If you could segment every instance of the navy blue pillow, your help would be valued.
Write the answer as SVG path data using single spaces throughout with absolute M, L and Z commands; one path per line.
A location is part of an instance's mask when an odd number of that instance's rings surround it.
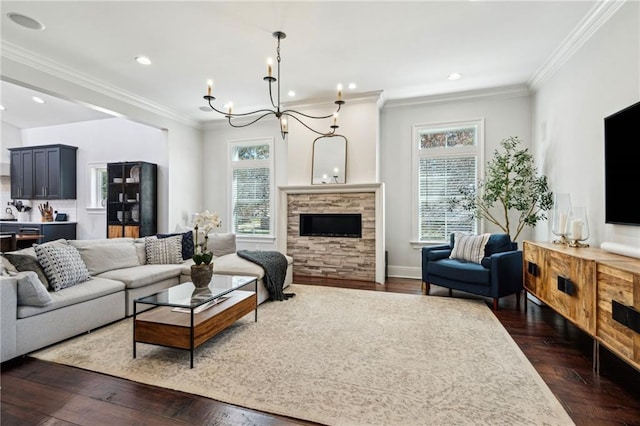
M 184 233 L 156 234 L 156 238 L 166 238 L 181 235 L 182 237 L 182 257 L 184 261 L 193 257 L 195 248 L 193 236 L 193 231 L 188 231 Z
M 495 253 L 499 253 L 508 251 L 512 251 L 512 243 L 509 234 L 503 234 L 492 234 L 491 235 L 485 246 L 485 256 L 488 257 Z

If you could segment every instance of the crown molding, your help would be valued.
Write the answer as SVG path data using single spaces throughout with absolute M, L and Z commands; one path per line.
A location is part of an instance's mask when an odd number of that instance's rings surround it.
M 492 97 L 504 98 L 521 97 L 530 96 L 530 91 L 527 85 L 514 85 L 491 88 L 450 93 L 410 98 L 395 99 L 387 100 L 384 105 L 384 109 L 421 105 L 465 100 Z
M 66 66 L 47 58 L 43 57 L 14 44 L 2 40 L 0 52 L 1 50 L 2 57 L 72 83 L 126 103 L 133 106 L 189 126 L 195 128 L 199 129 L 200 125 L 197 121 L 179 114 L 165 107 L 109 84 L 103 81 L 95 79 Z
M 327 107 L 327 103 L 333 104 L 336 99 L 322 98 L 313 98 L 311 99 L 299 100 L 297 101 L 283 102 L 282 105 L 287 108 L 300 108 L 300 109 L 317 107 L 318 108 Z M 373 91 L 346 95 L 342 98 L 346 101 L 346 104 L 351 104 L 373 102 L 379 103 L 383 93 L 382 89 L 381 90 Z
M 572 31 L 563 41 L 547 60 L 534 74 L 528 82 L 529 87 L 533 90 L 537 89 L 548 79 L 553 75 L 595 34 L 619 9 L 627 0 L 603 0 L 596 3 L 588 12 Z

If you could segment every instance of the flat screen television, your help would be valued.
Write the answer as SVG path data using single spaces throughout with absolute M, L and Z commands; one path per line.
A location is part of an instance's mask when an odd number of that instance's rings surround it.
M 640 156 L 636 153 L 640 142 L 640 101 L 624 109 L 604 118 L 604 144 L 605 150 L 604 154 L 605 194 L 605 222 L 609 224 L 619 224 L 640 226 L 640 210 L 636 206 L 638 190 L 640 189 Z

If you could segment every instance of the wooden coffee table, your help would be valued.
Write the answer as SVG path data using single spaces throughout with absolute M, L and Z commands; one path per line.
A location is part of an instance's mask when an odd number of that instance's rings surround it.
M 136 358 L 136 343 L 145 343 L 190 350 L 190 367 L 194 367 L 194 352 L 196 348 L 252 311 L 255 311 L 255 319 L 257 323 L 257 278 L 248 276 L 214 275 L 208 287 L 198 289 L 190 282 L 177 285 L 151 295 L 134 299 L 133 324 L 133 358 Z M 138 314 L 138 304 L 153 305 L 154 307 Z M 239 289 L 254 284 L 254 292 Z

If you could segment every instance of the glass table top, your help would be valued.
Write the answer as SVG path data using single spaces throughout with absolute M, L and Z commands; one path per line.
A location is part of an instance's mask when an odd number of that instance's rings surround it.
M 214 274 L 208 287 L 198 288 L 191 282 L 182 283 L 166 289 L 151 295 L 135 299 L 135 302 L 140 303 L 162 306 L 167 306 L 185 308 L 194 308 L 223 296 L 233 291 L 249 284 L 257 280 L 257 277 L 244 276 L 218 275 Z

